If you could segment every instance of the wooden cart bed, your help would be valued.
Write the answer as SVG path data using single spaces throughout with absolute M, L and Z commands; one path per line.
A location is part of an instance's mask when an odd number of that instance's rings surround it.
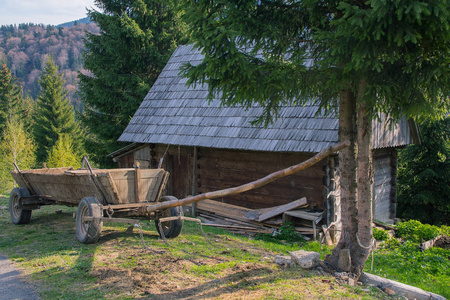
M 132 168 L 124 169 L 109 169 L 93 170 L 100 188 L 97 188 L 93 181 L 89 170 L 74 170 L 71 168 L 45 168 L 43 169 L 24 170 L 20 172 L 15 171 L 11 174 L 20 187 L 24 187 L 29 189 L 31 194 L 49 198 L 61 203 L 78 205 L 83 197 L 94 196 L 94 193 L 99 197 L 104 194 L 109 204 L 126 204 L 146 202 L 156 202 L 160 198 L 161 194 L 165 187 L 169 173 L 162 169 L 136 169 Z

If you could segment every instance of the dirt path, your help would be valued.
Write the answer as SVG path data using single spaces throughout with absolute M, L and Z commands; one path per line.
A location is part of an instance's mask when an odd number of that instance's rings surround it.
M 35 291 L 32 285 L 22 280 L 20 272 L 17 270 L 8 258 L 0 254 L 0 298 L 4 300 L 42 300 Z

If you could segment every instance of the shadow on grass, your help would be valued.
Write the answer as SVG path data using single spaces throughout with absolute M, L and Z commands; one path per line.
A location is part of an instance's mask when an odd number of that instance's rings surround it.
M 198 285 L 184 289 L 158 294 L 150 294 L 141 298 L 142 299 L 156 299 L 160 300 L 167 299 L 195 299 L 226 298 L 226 294 L 232 293 L 238 290 L 248 289 L 249 290 L 256 288 L 257 286 L 275 282 L 279 279 L 279 274 L 276 273 L 271 269 L 267 267 L 261 267 L 246 271 L 242 271 L 228 275 L 219 279 L 214 279 Z

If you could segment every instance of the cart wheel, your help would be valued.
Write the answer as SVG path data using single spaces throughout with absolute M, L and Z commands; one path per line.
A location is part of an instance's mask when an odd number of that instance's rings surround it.
M 32 211 L 30 210 L 19 209 L 19 204 L 20 198 L 30 196 L 28 189 L 21 187 L 19 188 L 14 188 L 11 192 L 9 202 L 9 207 L 10 215 L 11 219 L 14 224 L 27 224 L 30 222 L 31 216 Z
M 94 197 L 84 197 L 80 202 L 77 210 L 76 217 L 76 232 L 77 238 L 80 242 L 88 244 L 94 243 L 99 239 L 102 229 L 103 222 L 100 219 L 102 216 L 103 209 L 101 203 L 100 205 Z M 86 217 L 93 217 L 98 219 L 90 221 L 85 221 L 84 218 Z
M 178 236 L 181 232 L 183 225 L 183 220 L 172 220 L 174 221 L 161 222 L 162 230 L 165 238 L 174 238 Z M 176 207 L 168 208 L 164 210 L 157 213 L 157 217 L 155 221 L 156 227 L 158 232 L 161 237 L 163 236 L 158 225 L 159 219 L 162 218 L 174 216 L 179 216 L 179 215 L 183 216 L 183 210 L 180 206 Z M 160 199 L 161 202 L 167 201 L 178 200 L 176 197 L 170 196 L 162 196 Z

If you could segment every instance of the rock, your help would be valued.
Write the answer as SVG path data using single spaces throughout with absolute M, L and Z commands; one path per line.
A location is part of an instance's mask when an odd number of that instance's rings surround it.
M 303 250 L 300 250 L 296 251 L 290 252 L 290 256 L 291 256 L 293 261 L 300 266 L 305 269 L 309 269 L 317 267 L 319 264 L 320 255 L 316 252 L 307 251 Z
M 348 284 L 351 286 L 355 286 L 355 280 L 352 278 L 348 278 Z
M 350 278 L 348 276 L 344 275 L 339 277 L 341 278 L 340 279 L 344 280 L 345 281 L 346 281 Z
M 296 266 L 295 265 L 295 263 L 291 257 L 292 256 L 276 256 L 275 259 L 275 263 L 281 266 L 290 267 Z

